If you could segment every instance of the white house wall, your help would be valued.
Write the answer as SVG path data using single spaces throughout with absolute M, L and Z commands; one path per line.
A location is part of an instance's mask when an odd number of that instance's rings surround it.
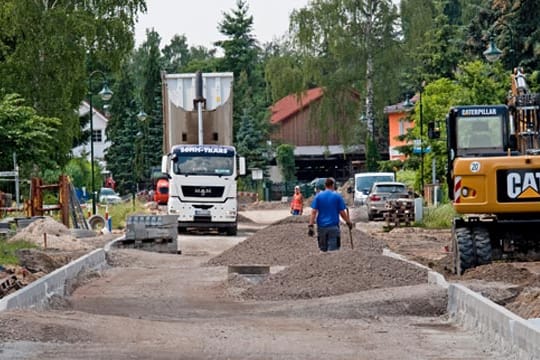
M 103 160 L 104 158 L 105 150 L 109 147 L 111 143 L 107 139 L 105 130 L 106 130 L 108 119 L 102 114 L 93 107 L 93 131 L 101 130 L 102 134 L 102 142 L 94 142 L 94 160 Z M 72 149 L 73 155 L 77 157 L 81 156 L 84 151 L 87 155 L 87 159 L 90 160 L 90 143 L 86 143 L 88 144 L 83 144 Z M 89 105 L 87 102 L 83 102 L 79 109 L 79 117 L 86 116 L 89 111 Z M 84 130 L 89 130 L 89 123 Z

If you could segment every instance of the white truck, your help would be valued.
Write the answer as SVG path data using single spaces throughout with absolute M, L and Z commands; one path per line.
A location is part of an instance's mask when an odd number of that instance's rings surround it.
M 210 73 L 170 74 L 162 73 L 163 88 L 163 146 L 162 171 L 169 176 L 169 197 L 167 205 L 168 214 L 178 215 L 178 232 L 183 232 L 190 228 L 215 229 L 233 236 L 237 233 L 237 216 L 238 212 L 237 193 L 237 177 L 246 173 L 245 158 L 239 157 L 233 145 L 232 93 L 233 73 Z

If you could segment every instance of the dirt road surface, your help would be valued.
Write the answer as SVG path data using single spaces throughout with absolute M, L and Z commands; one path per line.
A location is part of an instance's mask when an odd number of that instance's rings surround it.
M 235 237 L 211 235 L 183 235 L 178 239 L 183 255 L 163 254 L 127 249 L 113 251 L 110 260 L 112 267 L 101 274 L 82 281 L 69 298 L 56 298 L 51 309 L 43 311 L 18 310 L 0 313 L 0 359 L 195 359 L 420 359 L 514 359 L 512 354 L 502 352 L 496 345 L 473 332 L 464 330 L 448 321 L 444 313 L 446 302 L 445 291 L 425 284 L 421 273 L 402 264 L 383 259 L 362 234 L 355 234 L 355 250 L 346 248 L 331 254 L 319 254 L 312 240 L 305 236 L 305 225 L 293 222 L 253 232 L 246 230 L 258 227 L 252 224 L 244 225 Z M 302 261 L 294 262 L 282 254 L 270 263 L 272 275 L 262 282 L 232 276 L 221 262 L 235 263 L 231 259 L 245 262 L 246 258 L 239 255 L 243 250 L 258 263 L 256 255 L 280 250 Z M 271 244 L 285 237 L 288 232 L 303 246 L 295 252 L 280 244 Z M 358 291 L 342 291 L 343 280 L 359 282 Z M 265 244 L 262 249 L 248 246 L 248 240 Z M 397 278 L 407 279 L 406 286 L 394 283 Z M 331 273 L 335 268 L 342 269 L 343 273 Z M 259 213 L 253 213 L 251 217 L 265 216 Z M 315 268 L 318 275 L 306 271 Z M 406 276 L 395 276 L 402 271 Z M 287 244 L 294 245 L 288 237 Z

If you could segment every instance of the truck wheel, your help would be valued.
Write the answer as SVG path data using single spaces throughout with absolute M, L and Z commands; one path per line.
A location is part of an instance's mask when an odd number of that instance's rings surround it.
M 375 217 L 374 213 L 368 211 L 368 221 L 373 221 Z
M 187 231 L 187 229 L 188 228 L 184 227 L 179 226 L 178 228 L 178 232 L 179 234 L 184 233 L 188 232 Z
M 233 236 L 237 235 L 237 227 L 236 225 L 233 227 L 227 228 L 226 233 L 229 236 Z
M 455 228 L 453 234 L 453 242 L 455 273 L 458 275 L 462 275 L 464 271 L 470 268 L 474 267 L 474 259 L 473 238 L 470 229 L 466 228 Z
M 473 229 L 473 233 L 476 250 L 476 255 L 477 265 L 483 265 L 488 264 L 492 262 L 492 250 L 490 238 L 489 233 L 487 229 L 483 227 Z

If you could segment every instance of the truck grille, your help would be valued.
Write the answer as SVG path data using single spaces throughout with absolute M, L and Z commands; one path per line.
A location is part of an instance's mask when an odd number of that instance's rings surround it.
M 182 186 L 181 189 L 184 196 L 188 197 L 211 198 L 221 197 L 224 192 L 224 186 Z

